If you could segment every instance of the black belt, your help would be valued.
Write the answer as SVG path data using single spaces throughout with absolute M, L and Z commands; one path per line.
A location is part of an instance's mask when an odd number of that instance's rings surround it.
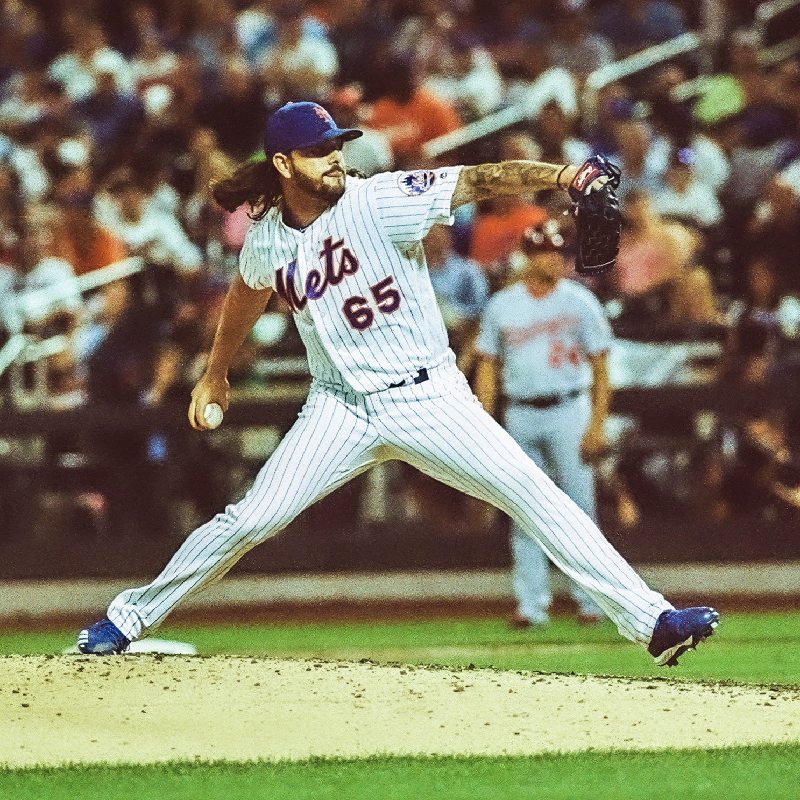
M 508 405 L 520 405 L 533 407 L 539 409 L 545 409 L 557 406 L 568 400 L 574 399 L 583 394 L 584 390 L 576 390 L 562 395 L 556 395 L 542 396 L 531 398 L 507 398 Z
M 429 378 L 429 374 L 427 368 L 421 368 L 415 375 L 406 379 L 390 385 L 386 388 L 396 388 L 426 382 Z

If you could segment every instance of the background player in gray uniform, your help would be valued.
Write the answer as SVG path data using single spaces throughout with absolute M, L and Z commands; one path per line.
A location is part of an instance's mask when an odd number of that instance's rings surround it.
M 281 530 L 305 508 L 379 462 L 399 458 L 442 482 L 490 503 L 512 516 L 562 570 L 583 586 L 614 621 L 622 635 L 647 647 L 658 663 L 673 663 L 684 650 L 711 634 L 719 615 L 711 608 L 676 609 L 645 583 L 604 538 L 592 521 L 527 457 L 517 443 L 484 411 L 455 364 L 428 274 L 421 242 L 434 223 L 452 223 L 453 208 L 493 196 L 570 186 L 579 168 L 524 161 L 379 174 L 366 180 L 346 176 L 342 144 L 361 132 L 339 128 L 324 107 L 306 102 L 284 105 L 268 118 L 265 135 L 266 161 L 246 165 L 215 187 L 215 198 L 229 211 L 247 201 L 257 212 L 240 255 L 240 271 L 228 291 L 205 373 L 193 389 L 188 421 L 197 429 L 206 429 L 205 410 L 213 402 L 228 408 L 228 365 L 275 290 L 288 302 L 307 351 L 312 384 L 299 418 L 261 470 L 245 496 L 190 534 L 159 576 L 149 585 L 124 591 L 112 601 L 106 617 L 78 634 L 79 651 L 96 654 L 118 653 L 159 625 L 182 599 L 220 579 L 250 549 Z M 602 188 L 602 178 L 581 183 L 587 193 Z
M 476 347 L 480 359 L 476 375 L 476 393 L 487 411 L 503 418 L 505 427 L 525 451 L 588 516 L 595 518 L 594 474 L 590 463 L 606 446 L 604 427 L 608 408 L 609 388 L 606 364 L 612 333 L 599 302 L 589 290 L 577 282 L 564 278 L 566 265 L 563 253 L 565 242 L 556 221 L 549 220 L 538 228 L 527 230 L 519 246 L 524 259 L 518 281 L 493 296 L 484 312 Z M 541 548 L 512 521 L 511 546 L 514 591 L 519 605 L 511 624 L 518 627 L 548 622 L 552 599 L 548 560 Z M 578 605 L 580 621 L 589 624 L 600 620 L 601 610 L 583 589 L 571 582 L 571 593 Z

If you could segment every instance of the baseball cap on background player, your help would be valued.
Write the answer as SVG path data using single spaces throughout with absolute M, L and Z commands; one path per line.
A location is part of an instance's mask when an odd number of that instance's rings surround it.
M 538 225 L 529 227 L 524 230 L 518 246 L 511 255 L 509 259 L 509 266 L 512 273 L 519 274 L 528 266 L 528 257 L 540 252 L 564 252 L 568 250 L 567 242 L 557 220 L 550 218 Z
M 313 102 L 304 101 L 286 103 L 271 114 L 267 119 L 264 137 L 264 152 L 270 158 L 277 153 L 287 154 L 293 150 L 313 147 L 337 138 L 347 141 L 360 137 L 363 131 L 353 128 L 339 128 L 328 111 L 318 104 Z

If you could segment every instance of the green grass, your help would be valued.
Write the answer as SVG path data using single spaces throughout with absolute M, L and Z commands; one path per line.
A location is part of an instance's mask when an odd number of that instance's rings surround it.
M 726 613 L 714 639 L 683 659 L 679 668 L 670 671 L 654 667 L 649 657 L 638 647 L 622 639 L 610 623 L 587 629 L 568 619 L 558 619 L 546 628 L 519 632 L 509 630 L 502 620 L 483 620 L 252 625 L 215 625 L 203 627 L 170 626 L 160 629 L 156 636 L 193 642 L 202 654 L 241 653 L 282 657 L 310 656 L 334 659 L 370 658 L 376 661 L 490 667 L 505 669 L 650 677 L 668 674 L 681 679 L 800 685 L 800 612 L 788 613 Z M 74 641 L 74 630 L 62 633 L 16 634 L 0 636 L 0 654 L 57 652 Z
M 656 753 L 588 753 L 520 758 L 374 759 L 359 761 L 315 761 L 296 764 L 183 764 L 0 771 L 0 798 L 23 800 L 83 800 L 143 797 L 153 800 L 212 800 L 236 798 L 283 800 L 369 799 L 519 800 L 666 800 L 700 798 L 707 800 L 796 800 L 800 795 L 800 747 L 766 746 L 713 751 L 667 751 Z M 623 640 L 609 623 L 588 630 L 567 619 L 558 619 L 546 628 L 520 632 L 509 630 L 501 620 L 422 621 L 418 622 L 181 626 L 163 627 L 156 635 L 193 642 L 202 654 L 237 653 L 283 657 L 370 658 L 376 661 L 487 666 L 506 669 L 640 676 L 667 675 L 681 679 L 800 685 L 800 613 L 726 614 L 715 638 L 671 671 L 655 668 L 641 649 Z M 74 630 L 60 632 L 0 635 L 0 654 L 57 652 L 74 642 Z
M 376 759 L 357 761 L 314 761 L 301 764 L 174 764 L 159 766 L 112 768 L 103 767 L 15 771 L 0 774 L 0 797 L 16 800 L 80 800 L 91 797 L 126 800 L 135 797 L 151 800 L 216 800 L 238 798 L 253 800 L 402 800 L 473 800 L 495 798 L 499 800 L 676 800 L 723 800 L 797 800 L 800 777 L 800 747 L 762 747 L 709 751 L 679 751 L 651 753 L 596 753 L 518 758 Z

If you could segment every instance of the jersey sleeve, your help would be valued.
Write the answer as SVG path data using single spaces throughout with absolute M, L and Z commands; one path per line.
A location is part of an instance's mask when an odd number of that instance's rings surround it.
M 581 319 L 580 334 L 581 344 L 585 352 L 591 356 L 608 351 L 612 345 L 613 337 L 612 328 L 598 299 L 587 288 L 581 295 Z
M 498 315 L 497 311 L 498 307 L 496 303 L 490 300 L 481 318 L 479 332 L 476 340 L 475 347 L 479 354 L 496 358 L 501 355 L 501 332 Z
M 380 174 L 370 180 L 371 186 L 369 201 L 373 208 L 379 224 L 390 241 L 397 244 L 421 241 L 435 223 L 452 225 L 453 219 L 450 204 L 462 166 L 427 170 L 401 171 Z
M 254 223 L 247 231 L 243 245 L 239 255 L 239 270 L 243 280 L 250 288 L 258 290 L 274 289 L 274 274 L 270 264 L 269 252 L 267 247 L 264 226 Z

